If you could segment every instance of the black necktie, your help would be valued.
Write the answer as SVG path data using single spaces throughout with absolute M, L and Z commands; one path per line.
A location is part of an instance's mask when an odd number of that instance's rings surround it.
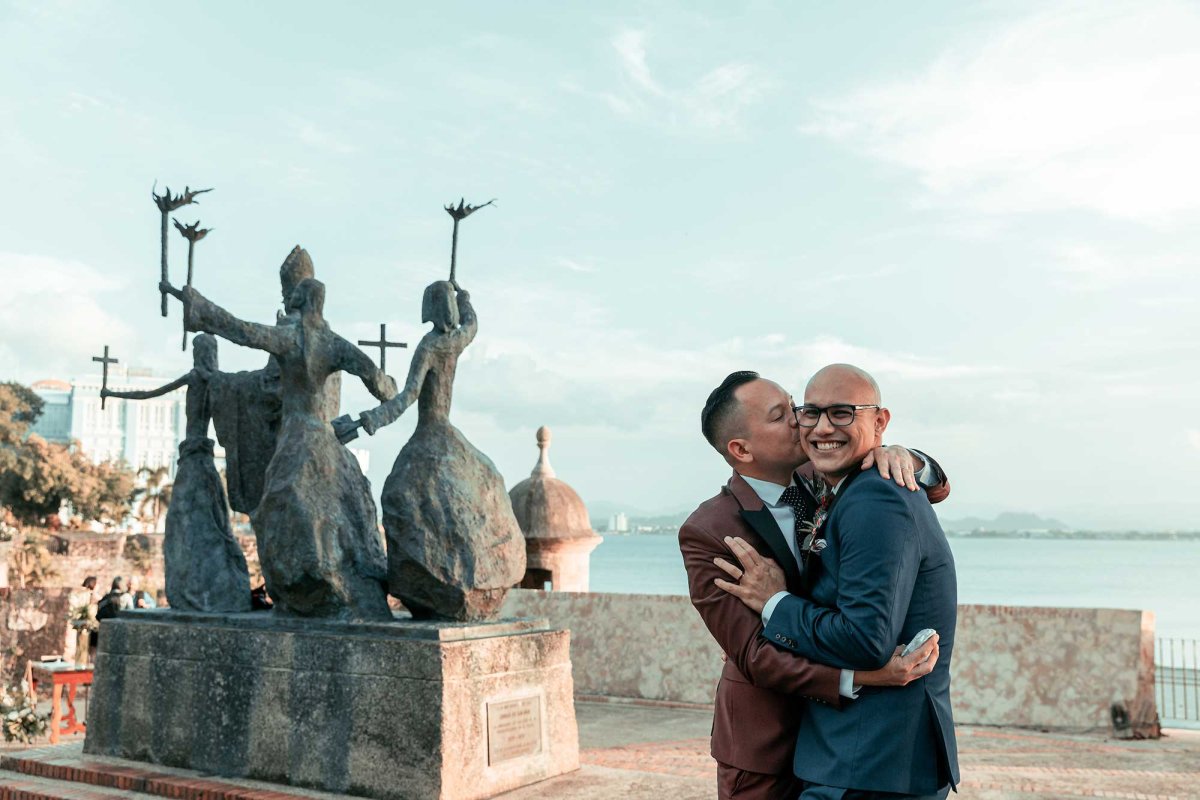
M 792 533 L 795 551 L 798 562 L 801 558 L 801 548 L 803 541 L 803 532 L 806 522 L 812 522 L 815 511 L 812 499 L 808 492 L 801 489 L 799 485 L 794 483 L 786 488 L 780 498 L 780 503 L 786 504 L 792 508 L 795 516 L 794 525 Z

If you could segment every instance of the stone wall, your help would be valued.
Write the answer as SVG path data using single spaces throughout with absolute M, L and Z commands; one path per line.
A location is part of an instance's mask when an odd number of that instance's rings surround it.
M 117 576 L 138 576 L 143 588 L 152 592 L 164 587 L 163 534 L 96 533 L 85 531 L 59 531 L 45 534 L 47 545 L 53 555 L 53 566 L 56 573 L 52 581 L 52 586 L 73 589 L 80 587 L 85 577 L 95 575 L 98 579 L 97 589 L 103 594 L 110 588 L 112 579 Z M 256 541 L 253 533 L 238 533 L 237 538 L 246 556 L 252 577 L 260 581 Z M 0 556 L 4 556 L 7 563 L 11 558 L 11 547 L 6 543 L 0 549 Z M 9 583 L 16 583 L 16 576 L 10 572 Z
M 140 576 L 143 588 L 156 589 L 163 587 L 162 534 L 134 534 L 61 531 L 49 536 L 49 545 L 55 556 L 54 565 L 57 572 L 56 585 L 73 588 L 79 587 L 86 576 L 95 574 L 98 578 L 98 590 L 107 592 L 113 577 L 135 575 Z
M 1048 608 L 960 605 L 953 669 L 953 696 L 956 721 L 968 724 L 1020 726 L 1067 731 L 1113 731 L 1120 735 L 1157 735 L 1157 720 L 1154 700 L 1153 613 L 1130 610 Z M 722 654 L 686 597 L 513 590 L 505 602 L 504 615 L 549 618 L 552 625 L 571 629 L 573 672 L 577 694 L 703 704 L 712 702 Z
M 53 554 L 54 584 L 48 587 L 21 588 L 0 586 L 0 683 L 20 680 L 27 659 L 59 653 L 69 660 L 74 656 L 75 634 L 66 622 L 72 607 L 87 602 L 88 593 L 81 588 L 85 576 L 96 575 L 99 594 L 105 594 L 115 576 L 138 576 L 143 589 L 153 592 L 164 587 L 162 534 L 95 533 L 80 531 L 60 531 L 47 534 L 47 546 Z M 250 565 L 252 576 L 259 574 L 256 542 L 252 532 L 237 537 Z M 12 556 L 12 543 L 3 543 L 0 553 L 7 565 Z M 16 578 L 10 571 L 10 582 Z
M 27 660 L 38 660 L 41 656 L 54 654 L 73 657 L 74 636 L 68 636 L 72 593 L 65 589 L 24 589 L 0 588 L 0 684 L 12 685 L 22 678 Z M 72 646 L 69 653 L 63 653 L 68 643 Z

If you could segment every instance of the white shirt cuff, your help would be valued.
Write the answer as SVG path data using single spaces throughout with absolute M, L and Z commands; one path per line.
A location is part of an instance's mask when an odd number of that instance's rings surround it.
M 765 604 L 761 614 L 764 627 L 769 623 L 770 617 L 780 601 L 789 593 L 785 591 L 781 591 L 772 596 Z
M 924 466 L 915 474 L 914 478 L 919 485 L 928 488 L 938 485 L 940 482 L 937 475 L 932 466 L 931 462 L 926 458 L 922 458 Z
M 839 686 L 839 694 L 843 697 L 850 699 L 858 699 L 858 691 L 861 687 L 854 686 L 854 670 L 843 669 L 841 672 Z

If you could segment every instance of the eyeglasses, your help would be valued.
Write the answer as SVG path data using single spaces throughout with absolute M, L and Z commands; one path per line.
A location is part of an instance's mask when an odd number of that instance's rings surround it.
M 881 405 L 875 404 L 854 405 L 848 404 L 835 404 L 823 408 L 813 405 L 806 404 L 792 407 L 799 426 L 809 428 L 816 427 L 823 412 L 833 426 L 846 427 L 853 423 L 857 412 L 864 409 L 879 409 Z

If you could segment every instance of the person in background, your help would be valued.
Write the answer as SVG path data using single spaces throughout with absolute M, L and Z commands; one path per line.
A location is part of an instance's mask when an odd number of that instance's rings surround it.
M 134 595 L 139 586 L 137 577 L 131 575 L 126 578 L 124 584 L 124 591 L 120 599 L 118 608 L 122 611 L 135 608 L 134 599 Z
M 117 611 L 122 608 L 122 599 L 128 596 L 126 592 L 126 579 L 121 576 L 113 577 L 110 591 L 98 601 L 97 618 L 101 620 L 115 617 Z
M 89 596 L 88 603 L 91 604 L 98 602 L 98 599 L 96 590 L 98 579 L 96 575 L 88 575 L 81 584 L 81 586 L 89 591 Z

